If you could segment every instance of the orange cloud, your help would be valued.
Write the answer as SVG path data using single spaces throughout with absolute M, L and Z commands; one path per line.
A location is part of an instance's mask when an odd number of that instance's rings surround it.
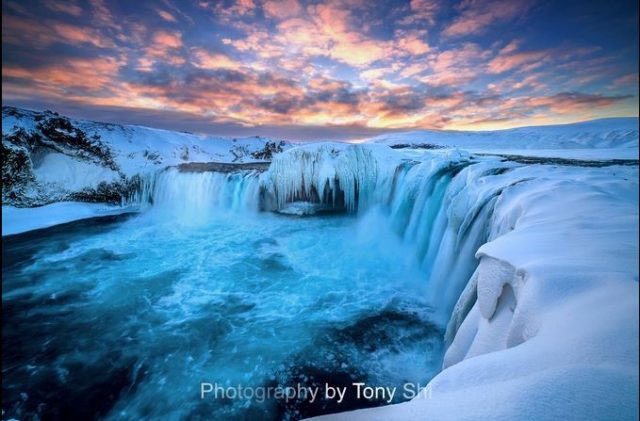
M 52 28 L 60 38 L 70 44 L 80 44 L 84 43 L 93 45 L 100 48 L 112 48 L 116 46 L 110 38 L 103 37 L 94 30 L 87 28 L 64 24 L 54 24 Z
M 191 52 L 194 59 L 192 63 L 197 67 L 209 69 L 220 69 L 218 68 L 236 69 L 242 66 L 242 64 L 234 60 L 223 54 L 206 52 L 206 50 L 199 48 L 194 48 Z
M 182 42 L 182 37 L 181 33 L 177 32 L 172 32 L 165 30 L 161 30 L 156 32 L 153 36 L 153 42 L 158 46 L 162 47 L 175 48 L 179 48 L 183 45 Z
M 494 73 L 496 74 L 501 73 L 518 68 L 526 64 L 530 65 L 526 70 L 532 70 L 531 65 L 535 65 L 535 68 L 542 64 L 539 62 L 546 57 L 546 53 L 541 51 L 530 51 L 528 52 L 524 52 L 506 55 L 507 56 L 500 55 L 491 60 L 488 65 L 488 69 L 490 73 Z
M 123 63 L 111 57 L 100 57 L 93 59 L 68 59 L 46 67 L 35 69 L 27 69 L 12 67 L 3 69 L 3 76 L 27 79 L 40 86 L 48 86 L 60 92 L 64 92 L 68 89 L 79 88 L 92 92 L 96 92 L 110 87 L 117 79 L 118 72 Z

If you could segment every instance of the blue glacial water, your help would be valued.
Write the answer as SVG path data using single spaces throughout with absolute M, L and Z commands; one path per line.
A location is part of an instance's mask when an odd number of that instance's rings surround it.
M 402 387 L 406 382 L 425 384 L 438 372 L 442 360 L 444 325 L 433 323 L 432 310 L 419 292 L 425 283 L 425 270 L 376 207 L 360 217 L 339 215 L 305 218 L 227 209 L 223 212 L 204 212 L 196 207 L 197 222 L 180 208 L 178 213 L 147 212 L 141 215 L 80 222 L 3 240 L 3 419 L 288 419 L 383 404 L 382 400 L 357 400 L 350 394 L 339 406 L 335 401 L 271 400 L 200 398 L 200 382 L 249 387 L 366 383 L 372 386 Z M 399 393 L 393 402 L 405 400 Z

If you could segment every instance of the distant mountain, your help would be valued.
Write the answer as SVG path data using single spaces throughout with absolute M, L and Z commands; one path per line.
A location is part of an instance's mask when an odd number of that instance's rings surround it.
M 392 145 L 424 145 L 467 148 L 514 149 L 568 149 L 591 148 L 638 148 L 639 131 L 638 126 L 639 122 L 638 118 L 609 118 L 569 124 L 525 127 L 510 129 L 490 131 L 451 131 L 423 130 L 392 133 L 371 138 L 367 141 Z

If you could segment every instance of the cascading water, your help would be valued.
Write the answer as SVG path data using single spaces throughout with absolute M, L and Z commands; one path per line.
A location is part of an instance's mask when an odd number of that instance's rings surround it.
M 424 276 L 423 293 L 437 310 L 438 322 L 446 323 L 457 300 L 477 265 L 474 252 L 487 240 L 488 226 L 495 199 L 501 192 L 492 184 L 482 189 L 483 178 L 500 175 L 512 165 L 503 163 L 471 161 L 468 156 L 455 152 L 447 156 L 435 156 L 425 161 L 390 159 L 385 149 L 356 145 L 327 144 L 310 148 L 297 148 L 276 157 L 267 172 L 239 171 L 229 173 L 209 172 L 182 172 L 174 168 L 162 171 L 146 179 L 133 201 L 153 204 L 154 211 L 164 215 L 170 214 L 186 224 L 204 224 L 216 215 L 241 212 L 276 211 L 281 212 L 292 203 L 308 202 L 351 213 L 363 214 L 373 207 L 381 207 L 384 218 L 376 223 L 388 224 L 409 248 Z
M 474 253 L 487 236 L 494 199 L 509 181 L 500 174 L 510 166 L 501 162 L 480 162 L 458 153 L 434 155 L 416 161 L 389 153 L 389 149 L 355 145 L 327 145 L 294 149 L 276 157 L 268 171 L 190 172 L 168 169 L 143 179 L 134 201 L 144 212 L 127 220 L 56 232 L 38 242 L 27 236 L 4 244 L 6 249 L 20 250 L 21 259 L 4 266 L 7 329 L 33 332 L 42 342 L 14 342 L 14 359 L 22 364 L 5 373 L 8 416 L 29 417 L 50 406 L 71 417 L 138 418 L 242 418 L 290 419 L 388 403 L 384 400 L 362 401 L 349 394 L 339 406 L 333 401 L 226 401 L 197 399 L 200 381 L 249 386 L 306 386 L 363 381 L 370 385 L 403 387 L 407 382 L 422 386 L 439 371 L 442 362 L 444 329 L 452 309 L 476 266 Z M 336 213 L 308 218 L 294 218 L 277 214 L 297 201 L 334 209 Z M 36 387 L 27 399 L 15 385 L 44 383 L 54 387 Z M 397 394 L 391 402 L 405 401 L 413 396 Z M 15 303 L 34 308 L 30 313 Z M 83 331 L 80 344 L 74 337 Z M 80 397 L 73 390 L 87 391 Z

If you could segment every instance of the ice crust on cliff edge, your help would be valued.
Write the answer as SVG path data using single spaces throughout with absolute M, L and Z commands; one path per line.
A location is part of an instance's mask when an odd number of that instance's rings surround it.
M 503 419 L 636 419 L 638 409 L 638 168 L 609 167 L 601 169 L 559 168 L 549 171 L 539 165 L 513 169 L 512 176 L 532 176 L 531 180 L 507 189 L 497 201 L 491 224 L 491 239 L 478 250 L 479 265 L 455 307 L 448 330 L 450 345 L 445 355 L 444 370 L 433 379 L 422 395 L 406 403 L 327 416 L 321 419 L 409 420 L 414 419 L 462 420 Z

